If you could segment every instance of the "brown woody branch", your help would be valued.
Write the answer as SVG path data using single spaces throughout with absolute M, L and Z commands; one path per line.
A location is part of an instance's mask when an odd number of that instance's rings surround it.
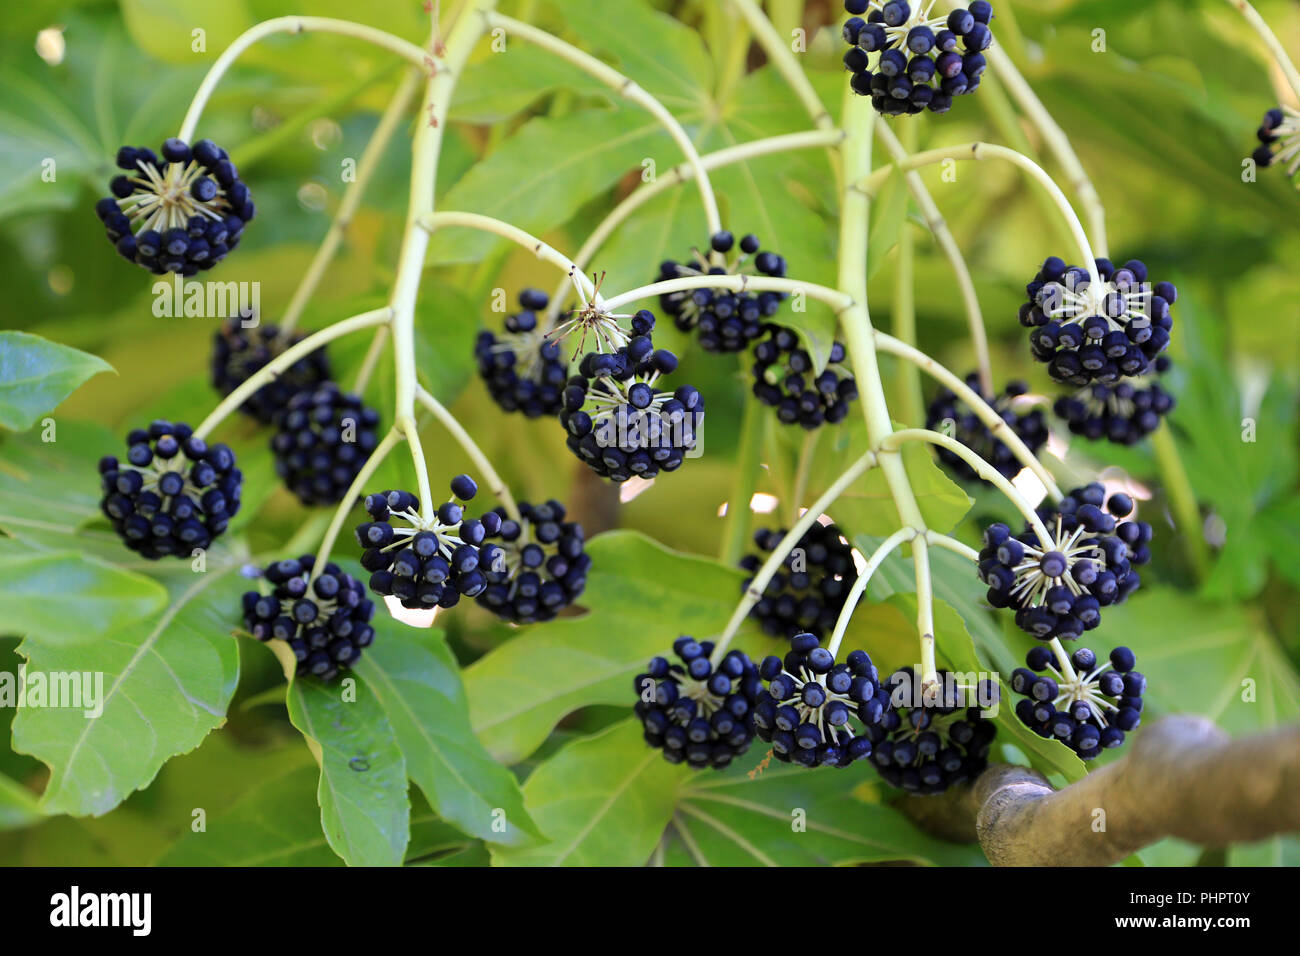
M 920 824 L 951 839 L 977 839 L 993 865 L 1053 865 L 1094 866 L 1112 864 L 1163 838 L 1172 837 L 1211 847 L 1263 839 L 1280 833 L 1300 831 L 1300 723 L 1233 741 L 1208 719 L 1171 715 L 1134 734 L 1127 756 L 1058 791 L 1041 774 L 1023 767 L 1004 765 L 991 766 L 971 786 L 941 798 L 910 798 L 905 809 Z

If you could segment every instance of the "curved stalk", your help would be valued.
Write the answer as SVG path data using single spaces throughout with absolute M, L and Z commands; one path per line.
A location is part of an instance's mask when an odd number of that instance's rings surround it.
M 490 490 L 501 502 L 509 517 L 517 522 L 521 520 L 520 511 L 508 487 L 477 444 L 450 411 L 422 386 L 417 386 L 417 400 L 439 420 L 466 453 L 481 474 Z
M 370 345 L 359 369 L 353 388 L 353 392 L 358 395 L 362 395 L 367 387 L 388 340 L 389 328 L 385 325 L 376 329 Z
M 979 562 L 979 551 L 952 537 L 929 529 L 926 533 L 927 542 L 932 545 L 957 554 L 973 562 Z
M 430 54 L 420 47 L 385 31 L 346 20 L 309 16 L 287 16 L 265 21 L 249 29 L 234 40 L 212 65 L 198 88 L 177 134 L 180 139 L 189 142 L 196 128 L 204 107 L 224 75 L 237 58 L 252 45 L 269 36 L 281 33 L 324 32 L 350 36 L 385 48 L 401 56 L 426 72 L 430 63 Z
M 700 191 L 710 235 L 721 231 L 722 227 L 716 197 L 695 145 L 676 118 L 660 101 L 629 78 L 591 55 L 547 32 L 499 13 L 492 13 L 487 17 L 491 26 L 502 28 L 548 51 L 572 64 L 646 110 L 659 122 L 675 141 L 693 168 Z
M 345 521 L 361 494 L 366 484 L 394 447 L 404 437 L 398 428 L 394 427 L 383 438 L 359 471 L 336 510 L 318 548 L 309 583 L 313 582 L 329 560 L 330 554 Z
M 957 375 L 924 353 L 880 331 L 876 331 L 874 336 L 877 348 L 911 362 L 936 379 L 961 399 L 989 429 L 992 436 L 1006 445 L 1022 465 L 1030 469 L 1043 484 L 1054 501 L 1059 501 L 1062 496 L 1054 478 L 1046 468 L 995 410 Z
M 730 642 L 753 607 L 762 596 L 767 586 L 786 558 L 821 515 L 858 478 L 877 463 L 877 454 L 872 450 L 857 459 L 812 505 L 788 531 L 754 576 L 717 642 L 711 658 L 715 663 L 721 661 Z
M 409 106 L 423 74 L 411 70 L 403 80 L 381 117 L 356 166 L 354 182 L 349 183 L 328 231 L 284 312 L 280 325 L 282 332 L 288 334 L 294 329 L 307 303 L 315 292 L 339 248 L 367 187 L 403 115 Z
M 389 322 L 393 314 L 391 309 L 386 307 L 345 319 L 314 333 L 287 349 L 252 375 L 222 400 L 194 431 L 195 437 L 204 438 L 226 417 L 238 408 L 254 393 L 300 359 L 329 342 L 351 332 Z
M 992 397 L 994 390 L 987 334 L 978 297 L 970 270 L 960 249 L 937 205 L 918 172 L 910 169 L 903 169 L 905 181 L 926 223 L 954 273 L 966 312 L 981 385 L 985 393 Z M 877 134 L 897 163 L 905 167 L 910 155 L 886 123 L 877 123 Z
M 879 545 L 866 561 L 848 595 L 837 619 L 827 650 L 833 655 L 837 654 L 851 618 L 874 573 L 888 556 L 899 546 L 915 537 L 919 533 L 913 528 L 901 528 Z
M 1297 99 L 1300 100 L 1300 74 L 1280 41 L 1264 19 L 1248 0 L 1227 0 L 1228 3 L 1239 11 L 1251 27 L 1260 37 L 1283 73 Z

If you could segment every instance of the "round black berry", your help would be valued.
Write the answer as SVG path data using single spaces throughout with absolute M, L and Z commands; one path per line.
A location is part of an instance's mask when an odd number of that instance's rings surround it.
M 845 348 L 838 341 L 832 346 L 827 367 L 818 374 L 808 352 L 800 347 L 797 334 L 789 328 L 773 326 L 768 337 L 754 347 L 753 392 L 759 401 L 776 409 L 778 419 L 784 424 L 801 426 L 810 430 L 827 423 L 839 423 L 848 415 L 849 403 L 858 397 L 856 382 L 845 364 Z
M 1118 268 L 1107 259 L 1096 261 L 1101 287 L 1094 289 L 1087 269 L 1067 265 L 1057 257 L 1050 257 L 1027 287 L 1028 299 L 1018 313 L 1022 325 L 1032 329 L 1030 340 L 1034 358 L 1048 364 L 1048 372 L 1056 381 L 1083 387 L 1093 383 L 1114 384 L 1123 377 L 1141 376 L 1150 372 L 1156 357 L 1168 346 L 1173 325 L 1171 307 L 1177 298 L 1177 290 L 1170 282 L 1149 283 L 1146 265 L 1133 259 Z
M 743 652 L 732 650 L 716 663 L 711 660 L 715 644 L 683 636 L 672 645 L 676 660 L 655 656 L 644 673 L 637 675 L 633 686 L 638 697 L 634 710 L 643 723 L 645 741 L 660 751 L 670 763 L 685 763 L 695 769 L 722 769 L 747 750 L 754 736 L 752 717 L 754 703 L 762 693 L 762 684 L 755 666 Z
M 360 396 L 343 393 L 334 382 L 327 382 L 309 391 L 300 391 L 290 399 L 278 421 L 279 431 L 271 440 L 277 472 L 292 492 L 307 506 L 339 503 L 377 444 L 378 411 L 363 405 Z
M 104 494 L 100 507 L 129 548 L 152 560 L 169 555 L 189 557 L 195 549 L 205 549 L 224 531 L 240 506 L 242 476 L 232 451 L 224 444 L 210 445 L 194 436 L 190 425 L 159 420 L 127 434 L 127 455 L 121 460 L 111 455 L 100 460 L 99 467 Z
M 543 316 L 549 304 L 549 297 L 538 289 L 526 288 L 519 293 L 520 310 L 506 318 L 504 331 L 496 333 L 486 330 L 479 333 L 475 347 L 475 355 L 480 375 L 494 400 L 506 411 L 520 411 L 530 418 L 557 414 L 562 408 L 563 391 L 568 374 L 566 363 L 562 360 L 560 342 L 547 339 Z
M 274 562 L 263 569 L 262 576 L 271 587 L 270 595 L 255 591 L 245 592 L 242 601 L 244 626 L 257 640 L 268 641 L 273 639 L 287 641 L 297 660 L 297 675 L 329 680 L 355 664 L 364 649 L 372 644 L 375 633 L 370 623 L 375 608 L 360 582 L 331 562 L 312 580 L 316 556 L 304 555 L 299 558 Z
M 761 335 L 769 318 L 777 313 L 787 294 L 769 291 L 737 293 L 719 289 L 699 289 L 665 294 L 660 297 L 661 308 L 673 318 L 677 328 L 683 331 L 697 330 L 701 346 L 713 353 L 733 353 L 742 351 Z M 693 250 L 693 258 L 688 264 L 669 260 L 661 263 L 659 280 L 669 280 L 693 276 L 760 274 L 773 277 L 785 277 L 786 263 L 783 257 L 771 252 L 760 252 L 758 239 L 752 235 L 744 237 L 739 250 L 728 260 L 726 254 L 733 251 L 736 238 L 729 232 L 720 232 L 711 238 L 710 249 L 714 255 Z
M 985 529 L 983 549 L 979 553 L 979 575 L 988 588 L 987 600 L 996 608 L 1016 608 L 1015 622 L 1023 631 L 1041 640 L 1076 639 L 1100 624 L 1102 607 L 1120 603 L 1141 585 L 1137 567 L 1150 561 L 1151 525 L 1126 519 L 1134 506 L 1128 495 L 1113 495 L 1108 502 L 1103 486 L 1096 483 L 1071 491 L 1057 506 L 1043 505 L 1037 511 L 1052 539 L 1045 545 L 1028 524 L 1017 538 L 1005 524 L 996 523 Z
M 828 766 L 843 768 L 872 754 L 871 728 L 879 725 L 889 707 L 889 693 L 880 685 L 878 672 L 867 653 L 856 649 L 840 664 L 812 633 L 799 633 L 790 638 L 791 651 L 782 659 L 773 655 L 763 660 L 758 671 L 767 688 L 756 699 L 753 715 L 754 733 L 771 744 L 775 758 L 805 767 Z
M 255 217 L 255 206 L 225 151 L 207 139 L 190 146 L 174 137 L 163 144 L 160 156 L 147 148 L 121 147 L 115 161 L 124 172 L 110 182 L 111 195 L 97 202 L 95 209 L 109 240 L 122 256 L 156 274 L 177 273 L 188 277 L 213 267 L 239 244 L 245 225 Z
M 574 602 L 584 589 L 591 560 L 584 548 L 584 534 L 581 524 L 564 520 L 567 512 L 560 502 L 552 500 L 537 506 L 519 502 L 520 521 L 511 520 L 502 506 L 494 510 L 493 530 L 485 533 L 480 550 L 480 564 L 489 584 L 475 600 L 502 618 L 518 623 L 551 620 L 561 610 Z
M 803 631 L 821 637 L 831 633 L 847 596 L 858 576 L 850 545 L 841 540 L 841 531 L 834 525 L 813 524 L 783 561 L 782 569 L 772 576 L 762 596 L 750 612 L 768 634 L 786 638 Z M 753 538 L 761 553 L 745 555 L 739 566 L 750 574 L 742 584 L 742 591 L 747 589 L 765 560 L 765 553 L 775 550 L 785 535 L 785 530 L 758 529 Z
M 973 780 L 987 765 L 989 749 L 997 731 L 992 721 L 984 716 L 984 707 L 997 700 L 997 686 L 989 681 L 974 689 L 976 704 L 966 701 L 972 689 L 958 687 L 952 675 L 938 671 L 939 684 L 930 690 L 923 689 L 912 668 L 904 668 L 892 674 L 884 686 L 891 705 L 878 724 L 866 728 L 874 749 L 871 760 L 882 777 L 892 785 L 921 794 L 938 794 L 959 783 Z
M 211 362 L 212 384 L 220 394 L 227 395 L 284 351 L 304 338 L 303 334 L 284 335 L 275 325 L 259 324 L 245 328 L 245 317 L 237 316 L 226 320 L 215 335 Z M 265 424 L 272 424 L 283 414 L 290 399 L 298 392 L 316 387 L 330 378 L 331 370 L 326 351 L 322 348 L 305 355 L 256 391 L 245 401 L 239 410 Z
M 488 587 L 488 577 L 479 546 L 488 535 L 500 532 L 500 516 L 491 512 L 473 520 L 456 500 L 467 501 L 477 490 L 469 476 L 458 476 L 451 482 L 453 498 L 427 516 L 421 511 L 419 499 L 408 491 L 386 491 L 368 495 L 363 503 L 371 520 L 356 526 L 355 536 L 363 551 L 360 564 L 371 573 L 369 587 L 377 594 L 397 597 L 405 608 L 453 607 L 462 595 L 475 598 Z
M 1260 144 L 1252 155 L 1258 166 L 1265 167 L 1276 165 L 1285 168 L 1287 176 L 1294 179 L 1300 170 L 1300 113 L 1288 105 L 1268 110 L 1257 133 Z
M 1016 712 L 1022 722 L 1043 737 L 1058 740 L 1073 750 L 1084 760 L 1095 759 L 1103 750 L 1123 745 L 1126 733 L 1138 727 L 1143 706 L 1144 676 L 1132 670 L 1136 662 L 1132 652 L 1126 647 L 1115 648 L 1104 663 L 1089 648 L 1079 648 L 1066 660 L 1058 660 L 1039 646 L 1027 658 L 1027 668 L 1018 668 L 1012 680 L 1013 691 L 1025 697 L 1017 703 Z
M 1154 375 L 1164 374 L 1172 364 L 1166 355 L 1159 355 L 1152 366 L 1153 377 L 1145 387 L 1140 383 L 1121 382 L 1111 385 L 1094 384 L 1056 400 L 1054 407 L 1055 413 L 1064 420 L 1072 433 L 1091 440 L 1103 439 L 1120 445 L 1134 445 L 1156 430 L 1175 405 L 1175 398 L 1154 380 Z
M 986 460 L 1004 477 L 1013 478 L 1023 467 L 1009 447 L 992 433 L 970 408 L 951 391 L 945 388 L 940 390 L 928 408 L 926 427 L 954 437 Z M 972 373 L 966 377 L 966 383 L 998 412 L 1002 419 L 1034 455 L 1046 443 L 1048 432 L 1042 410 L 1038 408 L 1026 408 L 1016 401 L 1029 391 L 1023 382 L 1011 382 L 997 398 L 984 394 L 978 373 Z M 962 459 L 940 445 L 938 452 L 940 459 L 965 481 L 978 481 L 977 473 Z

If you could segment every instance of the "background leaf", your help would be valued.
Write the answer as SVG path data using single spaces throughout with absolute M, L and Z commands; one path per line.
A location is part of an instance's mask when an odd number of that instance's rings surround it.
M 0 332 L 0 425 L 19 432 L 30 428 L 42 414 L 52 411 L 75 389 L 93 375 L 103 371 L 112 371 L 111 366 L 97 357 L 23 332 Z

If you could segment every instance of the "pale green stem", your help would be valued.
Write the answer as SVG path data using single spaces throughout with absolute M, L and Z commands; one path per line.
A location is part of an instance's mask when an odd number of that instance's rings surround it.
M 410 447 L 413 463 L 416 471 L 421 507 L 421 515 L 426 522 L 432 521 L 438 507 L 434 504 L 428 468 L 419 433 L 419 425 L 412 416 L 404 420 L 400 427 Z
M 882 332 L 876 331 L 874 336 L 878 349 L 911 362 L 945 386 L 970 408 L 989 430 L 992 437 L 1004 443 L 1022 465 L 1030 469 L 1043 484 L 1054 501 L 1061 500 L 1061 492 L 1055 480 L 1042 463 L 1028 448 L 1023 441 L 996 411 L 960 377 L 924 353 Z
M 846 598 L 838 617 L 827 649 L 833 656 L 837 654 L 852 616 L 874 573 L 889 555 L 902 544 L 916 537 L 918 532 L 911 528 L 901 528 L 879 545 L 866 561 Z
M 873 450 L 860 457 L 824 492 L 790 529 L 767 558 L 746 589 L 742 598 L 718 640 L 711 658 L 715 663 L 722 660 L 729 644 L 754 606 L 761 598 L 772 578 L 781 567 L 785 559 L 824 512 L 863 474 L 877 463 L 877 456 Z
M 1038 536 L 1045 549 L 1051 550 L 1053 540 L 1047 528 L 1032 506 L 1016 488 L 989 463 L 966 445 L 949 436 L 926 429 L 904 429 L 893 433 L 881 443 L 881 451 L 894 450 L 909 442 L 923 442 L 944 448 L 959 457 L 983 479 L 994 485 L 1023 515 Z
M 1296 97 L 1300 101 L 1300 74 L 1281 42 L 1263 18 L 1248 0 L 1226 0 L 1230 5 L 1237 9 L 1260 37 L 1279 66 Z
M 917 345 L 916 307 L 914 283 L 915 255 L 915 239 L 911 224 L 905 214 L 898 238 L 894 280 L 892 326 L 894 332 L 900 339 L 913 345 Z M 922 424 L 925 420 L 925 406 L 921 390 L 920 371 L 913 366 L 902 364 L 898 394 L 902 420 L 912 424 Z M 886 124 L 880 123 L 878 127 L 883 128 Z
M 980 382 L 986 395 L 994 396 L 994 388 L 987 335 L 980 305 L 970 270 L 960 249 L 937 205 L 920 175 L 915 170 L 904 169 L 905 180 L 936 242 L 947 258 L 956 278 L 967 316 Z M 877 134 L 897 163 L 906 165 L 910 154 L 885 123 L 877 123 Z M 911 344 L 915 342 L 899 336 Z
M 678 120 L 660 101 L 629 78 L 586 52 L 547 32 L 499 13 L 492 13 L 488 18 L 491 26 L 501 28 L 567 61 L 646 110 L 659 122 L 674 140 L 694 169 L 703 204 L 707 225 L 711 235 L 720 231 L 722 227 L 716 197 L 695 145 Z
M 979 551 L 950 536 L 931 530 L 927 530 L 926 535 L 927 542 L 932 545 L 957 554 L 973 562 L 979 562 Z
M 945 147 L 914 154 L 898 165 L 905 169 L 917 169 L 951 160 L 985 160 L 995 158 L 1006 160 L 1022 169 L 1041 185 L 1053 201 L 1069 229 L 1090 276 L 1092 295 L 1099 299 L 1105 292 L 1095 261 L 1097 257 L 1082 224 L 1069 201 L 1055 181 L 1034 161 L 1020 152 L 993 144 L 974 142 L 957 146 Z M 860 182 L 860 188 L 872 196 L 892 171 L 891 167 L 883 167 Z
M 336 510 L 317 550 L 310 581 L 314 581 L 324 567 L 336 542 L 344 523 L 368 482 L 393 448 L 404 437 L 398 428 L 394 427 L 389 431 L 364 463 L 345 494 Z
M 459 211 L 441 211 L 423 217 L 420 221 L 422 226 L 430 232 L 449 227 L 464 227 L 499 236 L 527 249 L 540 259 L 551 264 L 564 271 L 569 279 L 577 281 L 585 296 L 599 307 L 603 301 L 592 283 L 577 264 L 546 243 L 521 228 L 489 216 Z
M 436 417 L 461 447 L 480 473 L 492 494 L 501 501 L 509 517 L 517 522 L 522 520 L 518 506 L 509 488 L 478 445 L 450 411 L 423 387 L 417 387 L 417 400 Z
M 793 509 L 796 516 L 807 491 L 818 438 L 821 429 L 815 429 L 807 433 L 804 437 L 796 466 L 794 488 L 789 506 Z
M 794 94 L 798 98 L 815 125 L 823 129 L 831 129 L 834 125 L 833 119 L 795 58 L 787 42 L 781 36 L 755 0 L 731 0 L 749 25 L 756 39 Z
M 355 179 L 347 185 L 341 202 L 329 229 L 287 307 L 280 324 L 281 331 L 286 334 L 294 329 L 304 309 L 319 285 L 335 256 L 350 225 L 367 187 L 401 119 L 420 84 L 421 73 L 411 70 L 403 80 L 379 121 L 355 168 Z
M 624 222 L 650 201 L 694 177 L 695 171 L 690 163 L 681 163 L 631 193 L 611 211 L 589 236 L 573 258 L 581 269 L 587 268 L 597 253 Z M 755 140 L 701 156 L 701 165 L 709 171 L 760 157 L 803 149 L 834 145 L 843 139 L 843 133 L 837 129 L 803 132 Z M 550 313 L 552 317 L 559 314 L 568 284 L 562 281 L 552 299 Z
M 389 328 L 385 325 L 376 329 L 370 345 L 358 371 L 353 389 L 354 394 L 362 395 L 367 387 L 388 340 Z
M 288 16 L 263 21 L 239 36 L 215 61 L 201 83 L 182 122 L 178 137 L 188 143 L 194 133 L 205 105 L 229 68 L 244 51 L 261 40 L 272 35 L 283 33 L 321 32 L 345 35 L 383 47 L 403 57 L 422 70 L 428 70 L 429 53 L 420 47 L 385 31 L 349 21 L 330 18 L 306 16 Z
M 241 406 L 250 396 L 300 359 L 333 340 L 355 331 L 376 326 L 391 321 L 392 311 L 388 308 L 382 308 L 346 319 L 313 333 L 281 353 L 252 375 L 222 400 L 195 430 L 195 437 L 204 438 L 226 417 Z

